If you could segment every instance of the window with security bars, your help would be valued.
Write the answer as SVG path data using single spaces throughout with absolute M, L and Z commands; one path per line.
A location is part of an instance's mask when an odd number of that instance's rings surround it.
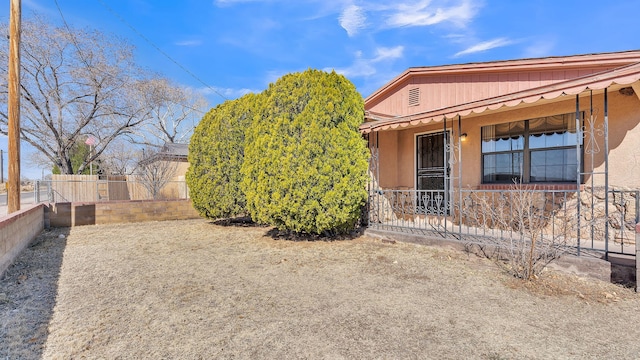
M 418 88 L 413 88 L 409 89 L 409 106 L 414 106 L 419 105 L 420 101 L 420 89 Z
M 575 113 L 564 114 L 482 127 L 482 155 L 483 183 L 511 183 L 515 181 L 524 183 L 549 182 L 575 182 L 577 178 L 577 169 L 579 165 L 576 148 L 577 142 Z M 580 154 L 582 154 L 582 139 L 580 139 Z

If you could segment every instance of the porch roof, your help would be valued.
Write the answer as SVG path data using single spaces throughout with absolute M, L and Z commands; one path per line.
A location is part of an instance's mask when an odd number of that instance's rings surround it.
M 623 85 L 633 84 L 634 89 L 640 97 L 640 85 L 635 84 L 640 78 L 640 62 L 639 62 L 609 70 L 548 85 L 510 93 L 495 97 L 479 100 L 439 109 L 402 116 L 396 116 L 368 111 L 365 114 L 365 123 L 361 124 L 360 131 L 365 134 L 374 131 L 387 130 L 432 123 L 454 118 L 458 116 L 468 116 L 473 113 L 478 114 L 488 110 L 497 110 L 503 107 L 514 107 L 523 103 L 534 103 L 543 99 L 555 99 L 561 96 L 579 94 L 586 90 L 601 90 L 614 84 Z

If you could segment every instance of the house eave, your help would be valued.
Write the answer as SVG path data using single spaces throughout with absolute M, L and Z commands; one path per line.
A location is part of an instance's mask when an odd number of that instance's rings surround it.
M 588 90 L 601 90 L 614 84 L 623 85 L 629 85 L 636 90 L 640 78 L 640 62 L 637 63 L 598 73 L 549 85 L 471 102 L 434 110 L 402 116 L 395 117 L 391 115 L 377 114 L 379 118 L 387 118 L 381 121 L 371 117 L 365 119 L 365 123 L 360 126 L 360 132 L 367 133 L 373 131 L 395 129 L 399 127 L 415 126 L 435 122 L 440 122 L 446 118 L 450 119 L 460 116 L 466 117 L 485 112 L 497 110 L 507 107 L 515 107 L 521 104 L 529 104 L 536 103 L 542 100 L 552 100 L 567 95 L 576 95 Z
M 423 67 L 412 67 L 406 70 L 370 95 L 365 99 L 365 103 L 375 102 L 379 98 L 391 91 L 397 86 L 414 77 L 422 76 L 449 75 L 476 74 L 500 72 L 512 72 L 529 70 L 571 69 L 589 67 L 619 67 L 640 62 L 640 49 L 621 52 L 601 53 L 564 56 L 497 61 Z

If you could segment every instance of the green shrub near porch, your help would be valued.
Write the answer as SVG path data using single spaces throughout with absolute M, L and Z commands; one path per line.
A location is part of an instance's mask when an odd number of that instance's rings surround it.
M 302 233 L 344 233 L 353 229 L 359 219 L 367 195 L 366 191 L 368 160 L 368 149 L 358 129 L 364 117 L 363 99 L 351 82 L 341 75 L 311 69 L 304 72 L 285 75 L 263 93 L 264 105 L 256 115 L 253 125 L 247 129 L 245 155 L 241 170 L 243 178 L 241 187 L 246 196 L 247 208 L 254 221 L 275 226 L 279 229 Z

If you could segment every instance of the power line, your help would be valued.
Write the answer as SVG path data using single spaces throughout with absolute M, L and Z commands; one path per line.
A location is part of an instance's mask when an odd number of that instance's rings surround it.
M 81 60 L 87 67 L 87 68 L 91 68 L 91 66 L 83 55 L 82 51 L 77 41 L 75 36 L 68 23 L 59 5 L 58 0 L 54 0 L 56 6 L 61 18 L 68 33 L 76 49 Z M 173 103 L 183 107 L 202 114 L 205 114 L 206 112 L 202 110 L 194 108 L 188 105 L 175 102 Z M 204 85 L 208 87 L 227 100 L 226 98 L 210 87 L 206 84 Z M 181 66 L 184 70 L 188 71 Z M 191 75 L 195 77 L 192 73 Z M 202 82 L 199 78 L 198 80 Z M 180 64 L 177 65 L 180 66 Z
M 124 24 L 128 27 L 141 38 L 154 48 L 160 53 L 176 65 L 192 77 L 219 96 L 226 100 L 230 100 L 223 95 L 217 90 L 206 83 L 193 73 L 166 53 L 129 23 L 118 13 L 110 7 L 102 0 L 98 0 L 102 5 Z
M 83 55 L 81 50 L 77 42 L 74 34 L 71 30 L 65 18 L 57 0 L 54 0 L 56 6 L 60 14 L 61 18 L 74 45 L 74 46 L 78 52 L 78 54 L 83 63 L 89 68 L 91 67 L 88 62 Z

